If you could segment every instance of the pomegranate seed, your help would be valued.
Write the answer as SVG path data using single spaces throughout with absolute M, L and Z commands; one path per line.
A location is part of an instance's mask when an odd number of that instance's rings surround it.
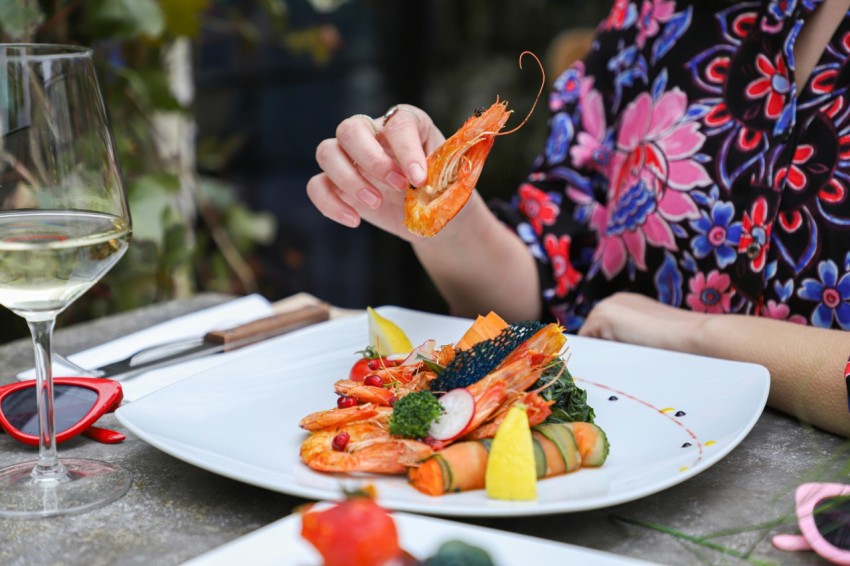
M 397 398 L 394 394 L 389 400 L 388 402 L 391 407 L 398 401 L 398 396 Z
M 357 405 L 358 403 L 357 399 L 351 396 L 341 395 L 343 396 L 338 397 L 337 402 L 337 407 L 342 409 L 343 408 L 347 408 L 352 407 Z
M 341 432 L 333 438 L 332 446 L 335 451 L 344 451 L 350 439 L 350 435 L 346 432 Z
M 364 380 L 364 385 L 378 387 L 383 387 L 383 382 L 379 375 L 372 374 L 365 377 Z
M 373 371 L 380 369 L 380 365 L 378 361 L 373 359 L 368 362 L 367 365 L 368 368 Z

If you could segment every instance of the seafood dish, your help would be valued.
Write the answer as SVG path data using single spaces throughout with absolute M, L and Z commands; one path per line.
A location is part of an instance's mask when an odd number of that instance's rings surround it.
M 438 346 L 432 339 L 406 353 L 394 356 L 386 355 L 358 360 L 347 377 L 333 383 L 337 406 L 304 416 L 298 424 L 308 433 L 299 450 L 302 461 L 313 470 L 332 473 L 406 474 L 410 484 L 420 492 L 435 496 L 458 491 L 484 488 L 489 450 L 508 412 L 519 407 L 527 417 L 533 448 L 533 462 L 538 479 L 572 472 L 583 466 L 602 466 L 608 454 L 608 441 L 603 430 L 593 423 L 594 411 L 587 404 L 586 392 L 576 385 L 565 365 L 566 338 L 560 325 L 529 321 L 510 325 L 494 314 L 478 318 L 457 343 Z

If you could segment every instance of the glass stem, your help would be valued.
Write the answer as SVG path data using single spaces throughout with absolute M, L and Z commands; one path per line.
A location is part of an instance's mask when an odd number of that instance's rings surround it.
M 55 323 L 55 316 L 45 320 L 27 320 L 31 332 L 35 351 L 37 406 L 39 425 L 39 461 L 31 473 L 36 481 L 45 480 L 58 480 L 64 476 L 65 470 L 58 458 L 56 443 L 54 412 L 54 401 L 51 356 L 52 333 Z

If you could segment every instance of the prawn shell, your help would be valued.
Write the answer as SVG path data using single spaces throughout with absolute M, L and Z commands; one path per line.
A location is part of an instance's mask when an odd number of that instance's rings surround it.
M 450 137 L 427 158 L 427 179 L 420 188 L 409 187 L 405 195 L 405 225 L 411 233 L 425 237 L 435 236 L 448 222 L 456 216 L 470 198 L 498 132 L 503 128 L 512 111 L 507 111 L 507 101 L 497 101 L 480 115 L 470 117 L 455 134 Z M 425 187 L 439 187 L 452 163 L 459 159 L 457 174 L 444 190 L 429 194 Z

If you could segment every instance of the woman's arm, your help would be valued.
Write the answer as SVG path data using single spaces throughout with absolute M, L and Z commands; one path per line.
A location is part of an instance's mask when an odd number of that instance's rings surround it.
M 768 403 L 773 407 L 831 432 L 850 437 L 850 414 L 846 388 L 843 377 L 850 349 L 850 333 L 839 330 L 828 330 L 760 317 L 728 314 L 708 315 L 667 306 L 644 296 L 626 293 L 620 293 L 600 302 L 591 312 L 580 334 L 630 343 L 727 359 L 757 363 L 767 367 L 771 375 L 771 388 Z
M 494 216 L 478 193 L 474 192 L 470 200 L 457 216 L 435 237 L 412 240 L 413 249 L 432 280 L 455 314 L 472 317 L 493 310 L 510 322 L 540 318 L 542 306 L 536 265 L 526 245 L 509 229 Z

